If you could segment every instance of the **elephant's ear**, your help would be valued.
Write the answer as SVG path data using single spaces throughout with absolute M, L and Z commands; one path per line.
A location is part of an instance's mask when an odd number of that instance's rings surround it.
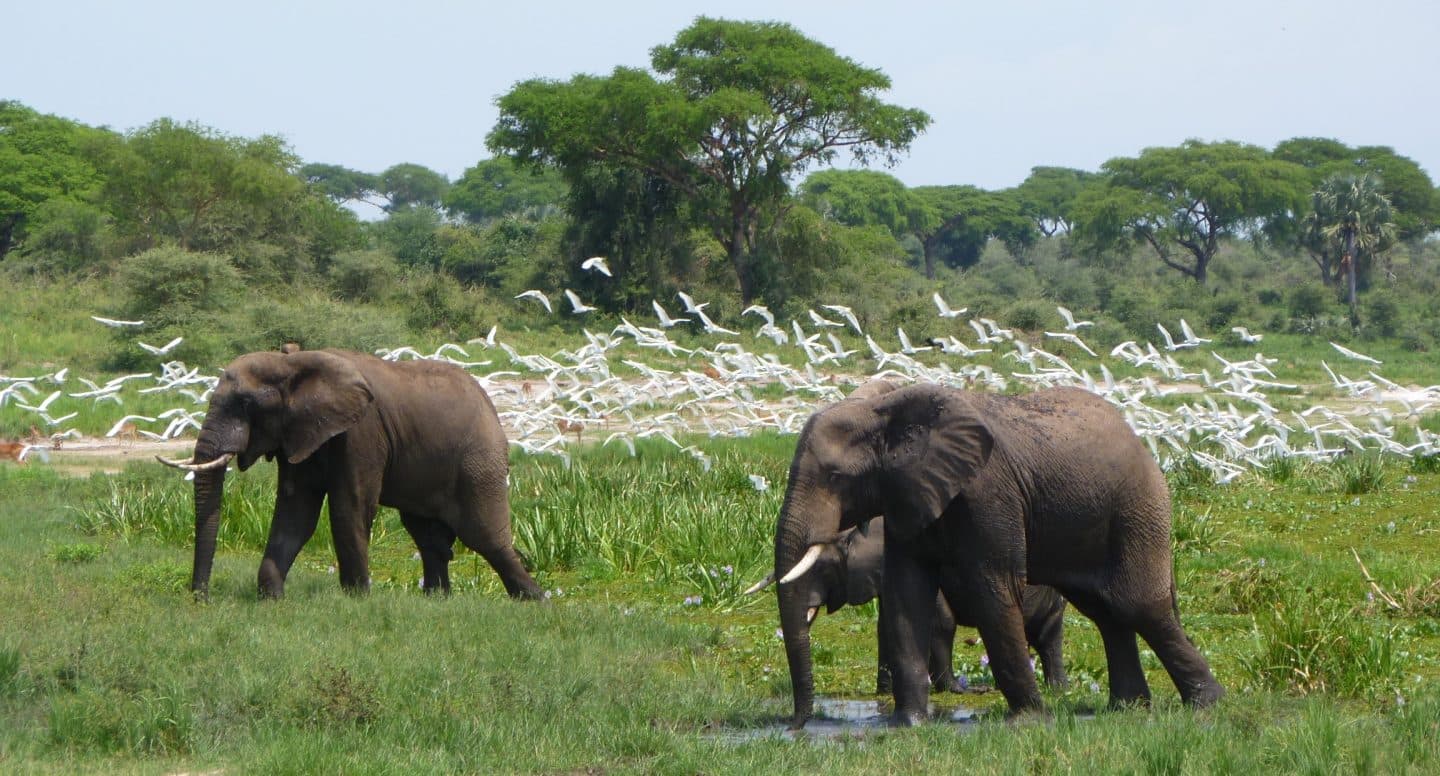
M 991 431 L 974 410 L 963 391 L 930 385 L 908 387 L 888 394 L 876 402 L 875 411 L 886 420 L 881 456 L 886 505 L 887 529 L 894 536 L 904 539 L 912 538 L 939 517 L 989 458 L 994 442 Z
M 354 426 L 374 399 L 369 384 L 353 363 L 343 357 L 320 351 L 301 351 L 284 356 L 286 363 L 295 366 L 286 399 L 286 415 L 283 434 L 286 458 L 292 464 L 301 462 L 314 453 L 324 442 Z

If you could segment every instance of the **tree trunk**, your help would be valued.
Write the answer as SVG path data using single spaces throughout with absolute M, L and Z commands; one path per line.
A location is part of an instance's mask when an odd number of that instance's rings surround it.
M 747 307 L 752 303 L 755 291 L 752 273 L 752 260 L 746 239 L 746 227 L 742 217 L 736 216 L 732 218 L 730 239 L 728 249 L 729 259 L 736 274 L 743 305 Z
M 1347 270 L 1348 292 L 1348 300 L 1352 330 L 1358 330 L 1360 323 L 1357 302 L 1357 262 L 1355 252 L 1355 245 L 1356 239 L 1354 230 L 1347 229 L 1345 237 L 1345 252 L 1342 262 Z

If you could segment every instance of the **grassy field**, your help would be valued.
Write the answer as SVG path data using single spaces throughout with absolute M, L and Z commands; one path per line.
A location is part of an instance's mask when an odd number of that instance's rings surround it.
M 568 470 L 555 458 L 515 457 L 511 479 L 517 542 L 551 597 L 545 604 L 512 604 L 478 556 L 459 554 L 452 570 L 459 590 L 446 600 L 418 592 L 419 562 L 394 513 L 381 515 L 373 548 L 374 590 L 358 599 L 339 592 L 324 525 L 296 564 L 284 602 L 259 603 L 252 592 L 275 479 L 270 465 L 231 478 L 210 605 L 192 604 L 187 593 L 191 520 L 188 484 L 150 464 L 111 477 L 63 478 L 43 467 L 0 464 L 0 768 L 6 773 L 414 773 L 445 772 L 606 773 L 911 772 L 926 768 L 979 773 L 1140 772 L 1435 773 L 1440 767 L 1440 592 L 1433 559 L 1440 554 L 1440 474 L 1432 464 L 1361 457 L 1323 466 L 1284 462 L 1220 488 L 1190 467 L 1174 471 L 1176 563 L 1184 621 L 1231 693 L 1219 707 L 1198 714 L 1179 707 L 1173 688 L 1147 651 L 1156 708 L 1091 714 L 1104 700 L 1104 655 L 1094 628 L 1078 615 L 1067 616 L 1065 655 L 1073 687 L 1052 699 L 1054 720 L 1006 723 L 999 694 L 934 697 L 941 710 L 971 705 L 982 713 L 979 724 L 944 723 L 841 739 L 789 740 L 778 723 L 789 710 L 788 680 L 771 596 L 741 597 L 738 592 L 769 569 L 774 524 L 794 438 L 761 436 L 706 444 L 715 464 L 703 477 L 695 460 L 665 443 L 641 443 L 636 460 L 614 447 L 583 449 Z M 874 681 L 873 605 L 822 617 L 814 629 L 818 693 L 830 697 L 867 698 Z M 959 645 L 956 668 L 983 686 L 982 646 Z M 752 472 L 773 483 L 763 493 L 750 486 Z

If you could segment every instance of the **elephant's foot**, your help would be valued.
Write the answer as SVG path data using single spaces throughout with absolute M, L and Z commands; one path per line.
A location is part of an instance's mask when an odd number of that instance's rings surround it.
M 878 695 L 889 695 L 893 693 L 893 678 L 891 674 L 888 670 L 883 670 L 878 672 L 876 677 L 875 692 Z
M 935 692 L 947 692 L 959 694 L 967 692 L 968 687 L 966 683 L 962 682 L 954 675 L 936 677 L 932 682 L 932 687 Z
M 888 718 L 887 723 L 889 727 L 914 727 L 925 723 L 928 719 L 928 714 L 922 711 L 905 711 L 897 708 L 893 714 Z
M 1221 684 L 1213 680 L 1198 687 L 1189 688 L 1188 692 L 1182 692 L 1182 699 L 1188 705 L 1194 708 L 1204 708 L 1214 705 L 1225 695 L 1225 690 Z

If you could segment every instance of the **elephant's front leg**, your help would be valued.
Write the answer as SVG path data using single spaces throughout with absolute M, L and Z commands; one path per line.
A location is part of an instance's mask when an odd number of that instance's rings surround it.
M 887 547 L 884 560 L 884 581 L 882 593 L 882 615 L 885 619 L 884 632 L 888 637 L 889 653 L 896 707 L 891 724 L 911 727 L 925 721 L 928 715 L 929 683 L 927 660 L 937 592 L 939 588 L 936 576 L 932 570 L 916 561 L 897 547 Z
M 277 480 L 277 495 L 267 544 L 258 573 L 258 590 L 261 597 L 278 598 L 283 596 L 285 580 L 297 555 L 315 531 L 325 494 L 323 490 L 294 476 L 295 468 L 282 463 Z
M 1006 570 L 970 571 L 960 590 L 948 590 L 952 595 L 963 590 L 973 591 L 976 604 L 977 627 L 985 647 L 996 686 L 1006 698 L 1012 715 L 1045 709 L 1032 666 L 1024 625 L 1020 587 Z

